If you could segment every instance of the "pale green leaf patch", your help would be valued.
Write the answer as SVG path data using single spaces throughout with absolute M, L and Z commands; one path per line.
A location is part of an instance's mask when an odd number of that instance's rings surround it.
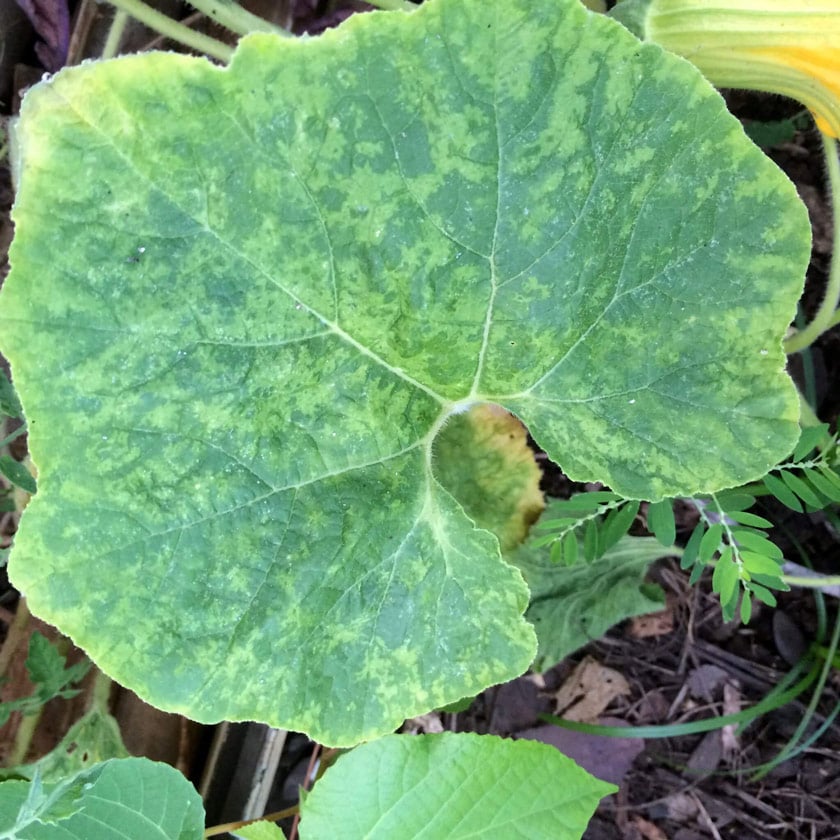
M 389 731 L 402 720 L 520 674 L 534 658 L 535 633 L 522 617 L 529 595 L 518 571 L 502 561 L 497 537 L 480 527 L 438 480 L 432 447 L 451 417 L 479 403 L 498 403 L 520 418 L 547 453 L 575 480 L 598 480 L 634 500 L 696 494 L 755 480 L 795 446 L 799 405 L 784 369 L 781 338 L 800 291 L 809 242 L 807 215 L 790 185 L 747 139 L 720 99 L 691 67 L 569 0 L 433 0 L 411 14 L 362 14 L 319 38 L 295 40 L 257 34 L 242 41 L 229 69 L 181 55 L 151 54 L 68 69 L 29 92 L 17 130 L 16 237 L 2 303 L 2 337 L 29 421 L 40 490 L 23 518 L 10 570 L 35 611 L 73 637 L 105 671 L 153 703 L 203 721 L 258 719 L 343 746 Z
M 285 840 L 285 836 L 279 826 L 272 822 L 262 821 L 258 821 L 236 830 L 234 836 L 243 840 Z
M 325 840 L 329 838 L 383 840 L 400 837 L 428 840 L 486 837 L 550 837 L 559 840 L 578 840 L 600 799 L 616 790 L 614 786 L 594 778 L 553 747 L 541 743 L 465 733 L 437 735 L 389 736 L 359 747 L 339 758 L 301 805 L 300 840 Z M 364 780 L 378 779 L 374 787 Z

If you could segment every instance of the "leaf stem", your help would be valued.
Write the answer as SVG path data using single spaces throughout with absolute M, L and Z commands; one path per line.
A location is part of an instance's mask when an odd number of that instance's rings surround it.
M 196 32 L 188 27 L 181 24 L 149 6 L 142 0 L 109 0 L 113 5 L 129 14 L 153 30 L 192 49 L 210 56 L 223 63 L 229 62 L 233 54 L 233 48 L 212 37 Z
M 44 706 L 42 705 L 30 714 L 23 714 L 16 732 L 13 745 L 6 760 L 8 768 L 23 764 L 42 715 Z
M 823 694 L 824 688 L 833 668 L 833 660 L 840 643 L 840 612 L 835 619 L 835 623 L 825 659 L 819 671 L 819 677 L 807 707 L 796 730 L 774 760 L 770 762 L 771 766 L 761 770 L 751 777 L 751 781 L 756 781 L 764 777 L 772 768 L 782 762 L 789 751 L 794 748 L 798 741 L 805 733 L 815 713 Z
M 110 59 L 117 55 L 119 48 L 129 17 L 128 12 L 122 9 L 117 9 L 108 30 L 106 41 L 101 54 L 101 59 Z
M 832 208 L 833 222 L 833 246 L 831 264 L 825 296 L 813 320 L 801 331 L 794 334 L 784 342 L 784 351 L 789 354 L 801 351 L 812 344 L 821 335 L 838 322 L 838 306 L 840 306 L 840 242 L 840 161 L 838 157 L 837 142 L 823 133 L 821 136 L 825 154 Z
M 95 672 L 94 680 L 88 704 L 88 710 L 96 710 L 104 714 L 108 713 L 110 694 L 113 682 L 106 674 L 97 668 L 94 668 Z
M 23 424 L 0 441 L 0 448 L 7 445 L 27 432 L 27 428 L 26 424 Z
M 252 32 L 266 32 L 288 37 L 290 33 L 278 26 L 250 12 L 232 0 L 189 0 L 190 4 L 211 19 L 233 32 L 240 35 L 246 35 Z
M 204 837 L 208 838 L 235 831 L 240 828 L 259 822 L 275 822 L 298 814 L 300 806 L 296 805 L 289 808 L 279 811 L 264 815 L 258 818 L 249 820 L 242 820 L 214 826 L 207 828 L 204 833 Z
M 802 576 L 782 575 L 781 580 L 791 586 L 820 589 L 829 586 L 836 586 L 840 585 L 840 575 L 816 575 L 812 576 Z

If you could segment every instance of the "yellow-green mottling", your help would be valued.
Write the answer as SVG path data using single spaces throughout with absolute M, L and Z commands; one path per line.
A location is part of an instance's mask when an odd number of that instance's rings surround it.
M 19 187 L 11 271 L 2 298 L 1 334 L 31 426 L 31 447 L 41 486 L 21 524 L 10 572 L 35 611 L 73 637 L 104 670 L 151 702 L 202 721 L 258 719 L 341 746 L 387 732 L 408 717 L 466 696 L 523 672 L 534 656 L 535 634 L 522 617 L 529 596 L 519 572 L 502 562 L 496 537 L 476 526 L 433 474 L 432 443 L 449 416 L 477 403 L 497 402 L 516 414 L 573 479 L 606 481 L 619 493 L 646 498 L 713 490 L 758 477 L 796 441 L 797 404 L 779 343 L 801 288 L 809 240 L 806 215 L 791 186 L 745 138 L 719 98 L 691 67 L 569 0 L 433 0 L 415 12 L 360 15 L 319 38 L 293 40 L 258 34 L 243 40 L 229 69 L 181 55 L 149 54 L 67 69 L 28 93 L 17 132 Z

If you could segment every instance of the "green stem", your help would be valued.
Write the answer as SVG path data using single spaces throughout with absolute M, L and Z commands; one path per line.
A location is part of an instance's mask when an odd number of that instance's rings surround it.
M 833 586 L 840 585 L 840 576 L 831 576 L 815 575 L 814 577 L 794 576 L 782 575 L 781 580 L 791 586 L 796 586 L 806 588 L 822 588 L 828 586 Z
M 179 42 L 192 49 L 213 57 L 223 63 L 229 62 L 233 54 L 233 48 L 216 39 L 197 32 L 175 21 L 147 5 L 143 0 L 109 0 L 113 5 L 129 14 L 150 28 L 166 37 Z
M 825 296 L 813 320 L 801 331 L 794 334 L 784 342 L 784 349 L 787 354 L 798 352 L 811 345 L 816 339 L 837 322 L 838 310 L 840 303 L 840 231 L 840 163 L 836 141 L 825 134 L 821 135 L 825 153 L 830 195 L 832 203 L 833 227 L 833 248 L 831 266 Z
M 190 4 L 211 19 L 235 33 L 241 35 L 246 35 L 252 32 L 266 32 L 284 36 L 290 36 L 289 32 L 250 12 L 231 0 L 189 0 Z
M 95 675 L 88 706 L 89 710 L 96 710 L 106 714 L 108 713 L 110 694 L 113 683 L 112 679 L 95 667 Z
M 30 714 L 24 715 L 22 717 L 15 736 L 14 743 L 7 758 L 7 766 L 14 767 L 23 763 L 25 759 L 42 714 L 44 706 L 40 706 L 37 710 Z
M 821 425 L 821 421 L 803 394 L 798 392 L 800 407 L 800 425 L 803 429 Z
M 365 0 L 368 4 L 387 11 L 403 11 L 410 12 L 417 9 L 418 5 L 408 0 Z
M 5 446 L 21 436 L 26 433 L 28 427 L 24 424 L 0 441 L 0 447 Z
M 764 777 L 771 769 L 784 761 L 789 753 L 796 745 L 807 729 L 822 698 L 824 688 L 833 667 L 833 660 L 840 643 L 840 612 L 836 616 L 833 632 L 817 682 L 808 705 L 797 728 L 791 737 L 773 761 L 769 762 L 772 766 L 762 770 L 752 776 L 750 780 L 755 781 Z
M 812 648 L 814 654 L 825 660 L 829 660 L 829 648 L 819 645 L 813 645 Z M 835 653 L 830 659 L 833 668 L 840 669 L 840 654 Z
M 106 42 L 101 54 L 101 59 L 109 59 L 117 55 L 119 48 L 129 17 L 128 13 L 121 9 L 117 9 L 110 25 L 107 36 Z

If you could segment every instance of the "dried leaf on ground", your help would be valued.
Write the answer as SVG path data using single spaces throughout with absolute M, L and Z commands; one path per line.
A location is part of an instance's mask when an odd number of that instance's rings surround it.
M 583 659 L 556 693 L 556 714 L 561 715 L 567 720 L 578 721 L 595 721 L 616 697 L 630 695 L 630 686 L 624 677 L 618 672 L 602 665 L 589 656 Z
M 674 628 L 674 622 L 673 605 L 669 602 L 664 609 L 657 612 L 635 617 L 631 622 L 628 631 L 628 635 L 636 639 L 654 638 L 666 635 L 672 632 Z

